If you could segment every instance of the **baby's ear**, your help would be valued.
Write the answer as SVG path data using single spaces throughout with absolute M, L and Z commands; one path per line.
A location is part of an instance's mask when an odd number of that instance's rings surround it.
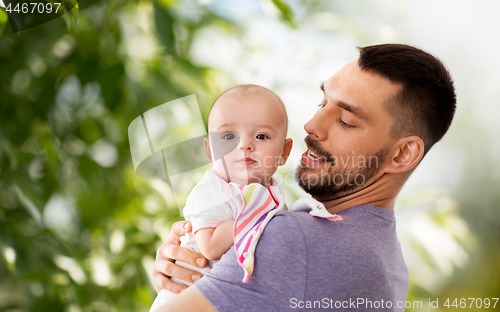
M 208 161 L 209 161 L 211 165 L 213 161 L 211 151 L 209 138 L 204 138 L 203 142 L 204 144 L 205 153 Z
M 286 162 L 289 156 L 293 145 L 293 140 L 290 138 L 286 138 L 285 141 L 282 152 L 280 160 L 279 166 L 283 166 Z

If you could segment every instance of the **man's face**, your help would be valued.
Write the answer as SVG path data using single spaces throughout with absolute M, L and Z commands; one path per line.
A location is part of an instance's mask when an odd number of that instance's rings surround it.
M 394 140 L 389 134 L 393 120 L 384 108 L 385 103 L 395 96 L 400 89 L 400 85 L 394 84 L 380 76 L 360 69 L 356 60 L 347 64 L 323 84 L 324 96 L 320 107 L 314 116 L 304 127 L 308 135 L 305 139 L 308 149 L 302 156 L 301 163 L 297 171 L 297 178 L 300 186 L 318 200 L 329 200 L 348 195 L 367 186 L 380 177 L 383 173 L 381 169 L 386 161 L 391 146 Z

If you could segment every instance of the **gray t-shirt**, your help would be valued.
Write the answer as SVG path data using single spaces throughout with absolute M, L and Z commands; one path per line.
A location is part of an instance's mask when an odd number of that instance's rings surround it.
M 304 211 L 279 213 L 269 222 L 262 235 L 255 253 L 255 269 L 248 283 L 242 283 L 243 273 L 242 268 L 238 265 L 233 247 L 227 252 L 209 274 L 194 284 L 218 311 L 297 311 L 339 309 L 343 311 L 403 311 L 409 285 L 409 277 L 397 237 L 394 212 L 383 208 L 372 206 L 357 206 L 338 212 L 344 221 L 336 221 L 315 217 Z

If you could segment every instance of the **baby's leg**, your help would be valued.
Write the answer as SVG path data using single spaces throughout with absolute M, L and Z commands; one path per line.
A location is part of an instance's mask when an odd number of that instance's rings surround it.
M 161 306 L 171 299 L 177 295 L 165 289 L 162 289 L 158 294 L 149 312 L 153 312 Z M 199 272 L 203 274 L 205 274 L 212 269 L 208 266 L 203 269 L 198 268 L 191 265 L 187 263 L 180 261 L 176 261 L 175 263 L 180 266 Z M 182 280 L 175 278 L 172 277 L 171 280 L 175 282 L 190 286 L 193 284 Z
M 150 312 L 153 312 L 164 304 L 171 299 L 177 295 L 173 293 L 164 289 L 161 289 L 154 301 L 152 306 L 151 307 Z

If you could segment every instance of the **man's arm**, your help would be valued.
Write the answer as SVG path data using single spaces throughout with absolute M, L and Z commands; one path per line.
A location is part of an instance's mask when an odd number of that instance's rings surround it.
M 153 269 L 153 281 L 155 289 L 159 292 L 162 288 L 177 294 L 188 287 L 171 281 L 169 277 L 175 277 L 188 282 L 193 283 L 201 278 L 202 274 L 177 265 L 173 262 L 177 259 L 203 269 L 207 264 L 206 258 L 186 248 L 180 246 L 180 237 L 184 234 L 192 231 L 191 223 L 187 221 L 179 221 L 174 223 L 165 243 L 161 245 L 157 252 L 157 254 Z
M 154 312 L 184 311 L 191 312 L 204 311 L 208 312 L 216 310 L 194 285 L 181 293 L 170 300 L 162 306 Z
M 277 214 L 267 225 L 260 239 L 255 253 L 256 265 L 252 275 L 247 283 L 242 283 L 244 273 L 238 262 L 234 251 L 225 254 L 209 274 L 170 301 L 168 307 L 162 307 L 161 311 L 214 311 L 212 306 L 222 311 L 252 311 L 262 307 L 270 311 L 278 311 L 290 307 L 290 299 L 295 298 L 303 301 L 307 278 L 307 251 L 303 234 L 300 226 L 291 214 Z
M 291 298 L 303 298 L 306 287 L 307 265 L 307 252 L 303 235 L 299 224 L 292 219 L 290 214 L 278 214 L 268 223 L 260 238 L 259 242 L 255 250 L 255 268 L 247 283 L 243 283 L 244 271 L 238 262 L 237 254 L 232 247 L 213 268 L 213 269 L 199 281 L 195 283 L 196 289 L 219 311 L 254 311 L 258 310 L 275 311 L 281 311 L 289 308 Z M 189 300 L 195 300 L 195 296 L 189 296 Z

